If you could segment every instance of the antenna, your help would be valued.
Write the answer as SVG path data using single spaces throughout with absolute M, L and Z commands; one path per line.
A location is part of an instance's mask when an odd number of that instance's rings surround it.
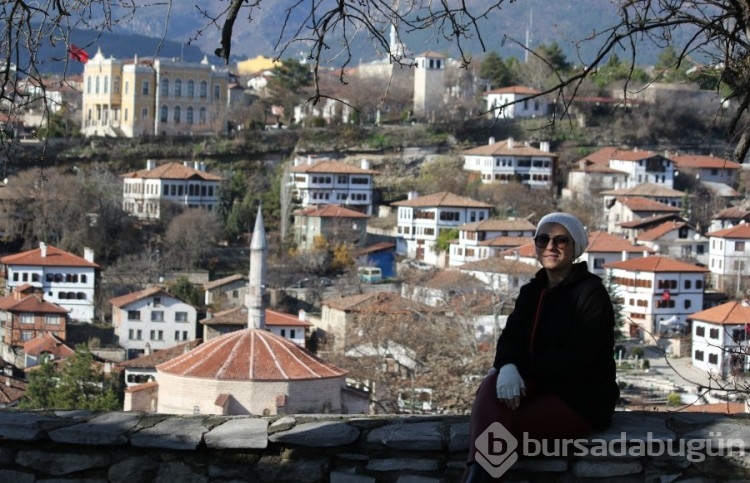
M 528 59 L 529 51 L 531 40 L 531 35 L 533 20 L 533 8 L 530 8 L 529 15 L 529 19 L 527 25 L 526 31 L 525 42 L 524 63 L 528 63 Z

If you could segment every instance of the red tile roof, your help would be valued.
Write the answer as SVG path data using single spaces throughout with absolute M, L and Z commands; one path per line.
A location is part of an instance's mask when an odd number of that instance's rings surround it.
M 27 383 L 24 381 L 3 375 L 0 375 L 0 404 L 9 405 L 18 402 L 25 394 L 27 387 Z
M 750 224 L 744 223 L 735 226 L 712 232 L 706 234 L 706 236 L 711 237 L 725 238 L 734 239 L 746 239 L 750 238 Z
M 11 312 L 21 312 L 37 314 L 68 314 L 69 310 L 51 302 L 47 302 L 34 295 L 29 295 L 19 299 L 12 295 L 0 298 L 0 310 Z
M 265 316 L 265 322 L 266 326 L 286 326 L 309 327 L 313 325 L 309 322 L 300 319 L 298 315 L 284 313 L 268 309 L 266 309 Z
M 529 243 L 532 238 L 531 236 L 521 237 L 500 236 L 487 240 L 485 240 L 479 243 L 480 246 L 499 247 L 497 248 L 508 247 L 517 247 Z
M 145 355 L 116 364 L 124 368 L 154 368 L 159 364 L 168 361 L 197 347 L 202 341 L 202 339 L 196 339 L 183 343 L 179 344 L 169 348 L 155 351 L 150 354 Z
M 391 250 L 396 248 L 396 244 L 389 242 L 379 242 L 374 244 L 359 248 L 355 248 L 352 253 L 355 257 L 386 250 Z
M 750 219 L 750 211 L 737 207 L 729 207 L 719 211 L 713 218 L 716 219 Z
M 690 227 L 689 223 L 682 221 L 672 220 L 658 225 L 643 232 L 638 235 L 638 239 L 642 241 L 654 241 L 669 233 L 686 226 Z
M 582 160 L 587 160 L 592 162 L 596 164 L 608 165 L 611 158 L 617 159 L 615 154 L 620 148 L 612 147 L 603 147 L 585 156 Z
M 121 308 L 139 300 L 160 294 L 170 297 L 176 298 L 161 287 L 155 286 L 136 292 L 135 292 L 110 299 L 109 303 L 116 307 Z
M 646 159 L 661 155 L 652 151 L 636 150 L 622 150 L 618 149 L 610 153 L 610 161 L 637 161 Z
M 624 251 L 630 253 L 641 253 L 646 254 L 653 253 L 652 249 L 642 246 L 637 246 L 625 239 L 602 231 L 594 231 L 589 234 L 589 244 L 586 250 L 587 253 L 601 253 L 616 252 L 620 253 Z
M 320 160 L 309 164 L 302 162 L 301 164 L 289 168 L 289 172 L 312 173 L 350 174 L 378 174 L 378 172 L 373 170 L 365 169 L 349 164 L 343 162 L 332 160 Z
M 302 210 L 296 211 L 294 215 L 311 217 L 332 218 L 368 218 L 370 216 L 361 212 L 337 205 L 325 205 L 321 207 L 312 206 Z
M 742 325 L 750 323 L 750 306 L 745 302 L 731 301 L 693 314 L 688 317 L 689 319 L 702 321 L 716 324 L 729 325 Z
M 632 211 L 637 212 L 647 211 L 648 212 L 680 212 L 681 208 L 674 207 L 648 198 L 640 197 L 621 197 L 616 199 Z
M 517 252 L 519 257 L 528 258 L 536 258 L 536 249 L 533 241 L 523 245 L 503 251 L 500 254 L 503 256 L 514 256 Z
M 479 288 L 487 288 L 486 284 L 472 276 L 456 270 L 438 270 L 432 277 L 415 285 L 423 286 L 429 288 L 446 291 L 447 290 L 452 290 L 465 292 L 472 289 Z
M 247 308 L 243 306 L 228 309 L 218 312 L 211 317 L 199 321 L 204 325 L 210 326 L 217 325 L 224 325 L 245 326 L 248 322 Z M 265 314 L 265 322 L 266 326 L 286 326 L 309 327 L 313 325 L 309 322 L 300 320 L 298 315 L 285 313 L 276 311 L 270 309 L 266 309 Z
M 649 229 L 649 228 L 660 224 L 665 221 L 676 220 L 684 221 L 679 215 L 672 213 L 666 214 L 657 214 L 644 218 L 620 223 L 621 228 L 642 229 Z
M 708 269 L 662 256 L 648 256 L 650 257 L 638 258 L 605 264 L 605 268 L 615 268 L 633 271 L 648 272 L 708 272 Z
M 163 179 L 174 180 L 178 180 L 199 179 L 205 181 L 221 181 L 222 177 L 210 173 L 185 166 L 183 164 L 171 162 L 158 166 L 153 169 L 145 169 L 123 174 L 121 178 Z
M 203 286 L 204 290 L 209 290 L 230 284 L 236 281 L 247 281 L 248 279 L 246 275 L 240 274 L 234 274 L 229 276 L 214 280 L 207 283 Z
M 539 267 L 520 261 L 497 257 L 492 257 L 487 259 L 470 262 L 461 265 L 458 269 L 462 271 L 473 271 L 495 273 L 502 273 L 511 275 L 518 274 L 534 275 L 539 269 Z
M 468 231 L 535 231 L 536 227 L 533 223 L 525 219 L 484 219 L 486 220 L 468 223 L 458 227 L 459 230 Z
M 255 329 L 247 329 L 229 333 L 206 342 L 189 352 L 157 366 L 157 372 L 195 378 L 234 381 L 280 381 L 317 379 L 339 377 L 346 375 L 346 371 L 322 360 L 288 340 L 265 330 Z
M 740 164 L 730 160 L 710 156 L 700 155 L 680 155 L 670 157 L 674 162 L 676 168 L 693 168 L 716 169 L 724 169 L 737 170 L 741 168 Z
M 98 264 L 88 261 L 83 258 L 62 250 L 50 245 L 46 245 L 46 256 L 43 257 L 41 248 L 39 248 L 16 254 L 5 256 L 0 258 L 0 262 L 7 265 L 38 266 L 78 267 L 84 267 L 99 268 Z
M 638 196 L 652 198 L 658 197 L 663 198 L 677 198 L 681 199 L 685 196 L 684 192 L 676 190 L 660 185 L 652 183 L 642 183 L 630 188 L 625 188 L 601 191 L 601 195 L 616 196 Z
M 448 192 L 441 192 L 433 194 L 419 197 L 409 200 L 400 201 L 392 203 L 393 206 L 420 207 L 448 207 L 471 208 L 494 208 L 490 204 L 474 200 L 470 198 L 453 194 Z
M 540 156 L 556 158 L 556 154 L 532 147 L 516 140 L 512 141 L 512 148 L 510 144 L 511 138 L 501 141 L 491 144 L 487 144 L 467 150 L 460 154 L 464 155 L 491 156 L 499 156 L 503 155 L 510 156 Z
M 502 94 L 506 93 L 526 95 L 535 95 L 540 94 L 540 91 L 526 86 L 518 85 L 500 88 L 487 91 L 485 94 Z
M 26 354 L 37 356 L 41 354 L 46 353 L 54 355 L 56 359 L 66 358 L 71 356 L 76 352 L 66 344 L 64 341 L 52 333 L 47 332 L 43 335 L 28 341 L 23 344 L 23 349 Z

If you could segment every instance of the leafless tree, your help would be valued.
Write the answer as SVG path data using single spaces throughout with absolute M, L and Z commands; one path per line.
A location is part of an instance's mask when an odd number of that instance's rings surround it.
M 189 209 L 174 218 L 167 229 L 165 236 L 165 245 L 168 249 L 165 254 L 166 260 L 169 268 L 182 269 L 189 269 L 202 266 L 204 256 L 217 240 L 220 234 L 220 222 L 214 213 L 201 209 Z

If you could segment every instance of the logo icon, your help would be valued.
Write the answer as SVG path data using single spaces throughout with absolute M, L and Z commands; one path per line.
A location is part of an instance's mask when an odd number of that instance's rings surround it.
M 498 478 L 506 472 L 518 459 L 518 455 L 515 450 L 518 446 L 518 441 L 501 423 L 495 422 L 488 427 L 475 441 L 477 452 L 475 456 L 476 461 L 494 478 Z

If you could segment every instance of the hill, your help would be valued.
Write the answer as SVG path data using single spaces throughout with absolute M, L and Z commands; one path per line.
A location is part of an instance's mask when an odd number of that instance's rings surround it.
M 477 19 L 480 34 L 463 42 L 464 51 L 478 57 L 489 51 L 496 51 L 503 57 L 524 58 L 523 43 L 532 47 L 557 42 L 573 64 L 587 64 L 596 51 L 597 44 L 576 44 L 579 40 L 605 29 L 618 21 L 618 11 L 614 3 L 597 0 L 559 0 L 551 4 L 546 0 L 527 0 L 523 2 L 508 2 Z M 131 20 L 113 27 L 113 34 L 137 36 L 130 38 L 122 38 L 109 45 L 110 37 L 104 38 L 98 43 L 106 46 L 107 55 L 129 57 L 137 48 L 139 55 L 152 55 L 160 38 L 169 38 L 160 55 L 178 56 L 181 44 L 185 50 L 196 48 L 202 53 L 208 53 L 212 62 L 217 60 L 213 53 L 220 43 L 221 25 L 214 23 L 196 7 L 197 1 L 182 1 L 165 4 L 157 3 L 141 8 Z M 305 43 L 296 43 L 283 53 L 278 46 L 282 25 L 303 22 L 308 8 L 299 5 L 290 10 L 291 1 L 270 2 L 259 2 L 261 6 L 242 8 L 234 26 L 232 53 L 235 61 L 259 55 L 304 58 L 308 53 Z M 409 27 L 401 25 L 402 42 L 415 54 L 433 49 L 457 58 L 459 52 L 457 46 L 446 41 L 437 30 L 410 31 Z M 352 37 L 347 47 L 352 50 L 353 63 L 372 61 L 380 56 L 369 39 L 361 33 Z M 645 43 L 640 46 L 638 62 L 642 64 L 653 64 L 661 49 L 655 46 Z M 480 12 L 496 2 L 492 0 L 466 0 L 466 4 Z M 201 6 L 210 14 L 215 14 L 225 7 L 223 2 Z M 345 46 L 331 41 L 328 57 L 331 58 Z M 332 64 L 344 62 L 338 57 Z M 679 32 L 675 32 L 675 38 L 679 38 Z

